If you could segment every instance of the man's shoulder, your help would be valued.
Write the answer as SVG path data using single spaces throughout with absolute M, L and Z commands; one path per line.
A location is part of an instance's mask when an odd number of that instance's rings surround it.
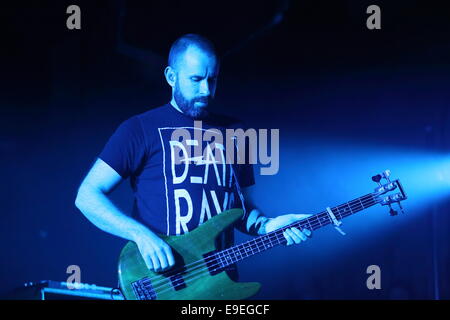
M 244 124 L 242 120 L 234 116 L 219 113 L 215 112 L 210 112 L 209 116 L 208 117 L 208 121 L 211 125 L 215 125 L 220 126 L 226 128 L 241 128 L 245 125 Z
M 169 110 L 168 110 L 167 104 L 152 108 L 144 112 L 139 113 L 131 116 L 124 121 L 122 125 L 141 129 L 148 128 L 153 126 L 157 127 L 160 126 L 166 122 L 169 115 L 168 114 Z
M 145 131 L 144 128 L 148 128 L 154 121 L 157 125 L 157 119 L 163 119 L 165 111 L 165 105 L 162 105 L 144 112 L 130 116 L 121 122 L 118 128 L 119 131 L 136 134 L 141 134 Z
M 161 116 L 165 116 L 168 111 L 168 104 L 164 104 L 150 109 L 144 112 L 137 114 L 131 118 L 134 118 L 145 121 L 146 120 L 153 119 L 157 118 Z

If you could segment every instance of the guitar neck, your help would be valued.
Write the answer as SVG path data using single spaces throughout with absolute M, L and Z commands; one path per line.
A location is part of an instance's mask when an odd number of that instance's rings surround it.
M 327 211 L 322 211 L 307 218 L 293 223 L 284 227 L 235 246 L 229 248 L 219 252 L 217 252 L 216 257 L 219 263 L 224 267 L 281 244 L 286 244 L 287 242 L 283 234 L 286 229 L 294 227 L 301 229 L 315 230 L 333 223 L 332 219 Z M 360 211 L 364 210 L 378 203 L 374 198 L 374 194 L 371 193 L 340 205 L 330 209 L 337 220 L 340 220 Z

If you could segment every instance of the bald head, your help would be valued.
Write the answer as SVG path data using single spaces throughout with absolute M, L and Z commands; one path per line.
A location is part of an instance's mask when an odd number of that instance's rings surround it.
M 194 34 L 186 34 L 175 40 L 171 47 L 169 54 L 168 61 L 168 65 L 177 70 L 178 62 L 184 57 L 186 52 L 189 49 L 195 49 L 210 57 L 215 59 L 217 61 L 218 59 L 216 51 L 212 42 L 200 35 Z

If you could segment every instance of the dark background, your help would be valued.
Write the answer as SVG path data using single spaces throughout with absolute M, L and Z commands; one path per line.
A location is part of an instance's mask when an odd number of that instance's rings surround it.
M 259 281 L 264 285 L 256 299 L 450 299 L 450 277 L 448 197 L 450 189 L 449 125 L 450 11 L 442 3 L 430 1 L 312 1 L 104 1 L 17 1 L 12 4 L 3 3 L 0 11 L 2 27 L 0 119 L 1 217 L 1 293 L 6 293 L 26 282 L 47 279 L 65 281 L 67 265 L 81 266 L 81 282 L 113 287 L 117 284 L 117 257 L 125 241 L 102 232 L 87 221 L 74 205 L 77 188 L 106 141 L 122 120 L 170 101 L 170 90 L 163 77 L 166 58 L 172 41 L 184 33 L 201 33 L 213 41 L 224 58 L 214 108 L 223 113 L 239 116 L 254 128 L 280 128 L 280 172 L 274 176 L 257 176 L 254 196 L 261 210 L 270 216 L 286 213 L 314 213 L 373 191 L 372 175 L 388 168 L 404 183 L 410 198 L 405 202 L 406 214 L 390 218 L 387 208 L 373 208 L 343 223 L 348 236 L 342 237 L 330 227 L 317 231 L 311 240 L 299 246 L 279 248 L 241 263 L 241 280 Z M 114 202 L 128 213 L 132 207 L 130 184 L 125 181 L 113 195 Z M 82 13 L 82 30 L 66 29 L 66 7 L 78 3 Z M 368 30 L 366 8 L 372 4 L 380 5 L 382 14 L 382 30 Z M 382 273 L 382 290 L 368 290 L 366 268 L 373 264 L 380 265 Z M 238 241 L 246 240 L 246 236 L 238 235 Z

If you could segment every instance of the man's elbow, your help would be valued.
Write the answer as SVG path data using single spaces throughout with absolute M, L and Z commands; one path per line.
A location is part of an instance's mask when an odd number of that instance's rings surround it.
M 75 198 L 75 202 L 74 203 L 76 208 L 78 208 L 81 212 L 82 210 L 82 206 L 84 201 L 83 200 L 83 193 L 82 186 L 80 186 L 78 190 Z
M 82 183 L 77 192 L 77 194 L 75 200 L 75 205 L 79 210 L 83 212 L 83 210 L 85 207 L 87 203 L 87 199 L 95 193 L 95 189 L 91 187 L 85 183 Z

